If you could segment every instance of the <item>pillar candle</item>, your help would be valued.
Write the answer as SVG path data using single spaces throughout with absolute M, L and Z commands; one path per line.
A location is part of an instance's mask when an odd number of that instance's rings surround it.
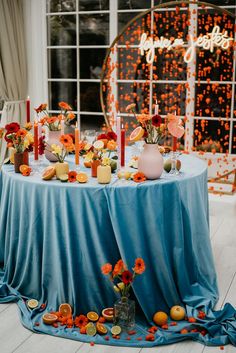
M 98 183 L 102 184 L 106 184 L 110 183 L 111 179 L 111 167 L 109 166 L 103 166 L 101 165 L 97 167 L 97 179 Z
M 34 159 L 37 160 L 38 160 L 38 124 L 35 120 L 34 125 Z
M 26 119 L 27 123 L 30 122 L 30 99 L 28 95 L 26 102 Z
M 121 127 L 120 129 L 121 125 L 120 124 L 121 120 L 120 116 L 117 116 L 116 119 L 116 126 L 117 142 L 117 146 L 118 160 L 121 165 Z
M 122 125 L 121 134 L 121 167 L 124 167 L 125 165 L 125 130 Z
M 76 123 L 75 132 L 75 164 L 78 165 L 79 165 L 79 130 L 77 126 L 77 125 Z
M 154 115 L 158 115 L 159 113 L 159 105 L 157 103 L 157 101 L 156 101 L 154 113 Z

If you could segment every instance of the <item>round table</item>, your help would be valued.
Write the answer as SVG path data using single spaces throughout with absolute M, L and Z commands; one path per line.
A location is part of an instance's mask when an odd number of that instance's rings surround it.
M 112 306 L 116 298 L 110 281 L 101 272 L 101 266 L 107 262 L 113 264 L 121 257 L 131 270 L 136 258 L 142 257 L 146 264 L 146 272 L 136 278 L 132 286 L 140 316 L 146 323 L 151 322 L 153 313 L 159 310 L 169 311 L 170 306 L 181 303 L 191 308 L 202 307 L 213 307 L 218 297 L 215 271 L 209 236 L 207 178 L 207 165 L 202 161 L 189 155 L 181 155 L 182 168 L 179 176 L 170 176 L 164 171 L 160 179 L 137 184 L 132 181 L 120 180 L 114 175 L 109 185 L 99 185 L 96 179 L 90 177 L 88 184 L 70 183 L 63 183 L 57 180 L 43 181 L 38 173 L 34 173 L 28 178 L 14 172 L 12 165 L 4 165 L 1 172 L 0 187 L 0 261 L 3 266 L 0 295 L 2 301 L 7 298 L 37 298 L 40 303 L 47 303 L 47 311 L 56 310 L 61 303 L 69 302 L 77 315 L 92 310 L 100 312 L 102 308 Z M 39 319 L 40 312 L 35 311 L 29 315 L 24 303 L 20 302 L 24 324 L 34 330 L 51 333 L 51 327 L 34 327 L 33 323 Z M 172 342 L 170 337 L 163 335 L 156 342 L 143 342 L 152 345 Z M 89 340 L 79 333 L 75 338 L 71 333 L 74 339 Z M 114 344 L 124 345 L 133 343 L 120 340 Z M 98 337 L 97 342 L 112 344 Z M 64 336 L 66 332 L 58 330 L 58 335 Z M 172 341 L 183 339 L 177 335 Z M 136 341 L 133 345 L 141 344 Z

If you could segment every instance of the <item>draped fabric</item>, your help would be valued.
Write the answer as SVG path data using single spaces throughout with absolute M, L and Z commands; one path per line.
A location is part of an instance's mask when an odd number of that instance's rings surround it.
M 25 122 L 26 109 L 25 106 L 25 98 L 27 94 L 27 79 L 26 54 L 24 32 L 23 5 L 23 0 L 1 0 L 0 3 L 0 99 L 5 100 L 0 124 L 3 128 L 8 123 L 13 121 L 21 123 Z M 6 153 L 6 143 L 3 138 L 0 142 L 0 168 L 2 164 Z
M 207 184 L 207 168 L 204 162 L 189 156 L 181 156 L 182 171 L 179 177 L 171 177 L 165 172 L 159 180 L 137 184 L 132 181 L 119 180 L 114 175 L 111 184 L 100 186 L 95 178 L 90 178 L 89 184 L 63 183 L 57 180 L 43 181 L 37 173 L 27 178 L 13 172 L 13 166 L 7 165 L 2 168 L 0 184 L 0 261 L 2 268 L 0 275 L 0 302 L 17 301 L 20 309 L 23 324 L 31 330 L 82 341 L 93 341 L 97 343 L 125 346 L 152 346 L 192 339 L 209 345 L 236 344 L 236 311 L 230 304 L 226 304 L 223 310 L 215 312 L 214 307 L 218 299 L 217 282 L 209 235 Z M 70 329 L 60 326 L 56 328 L 44 325 L 41 317 L 47 311 L 57 311 L 60 304 L 66 301 L 72 305 L 74 315 L 84 314 L 92 310 L 100 313 L 103 308 L 113 306 L 116 297 L 109 279 L 101 273 L 101 266 L 107 262 L 114 263 L 121 258 L 132 268 L 137 257 L 142 257 L 146 264 L 146 270 L 143 275 L 137 277 L 132 285 L 132 297 L 136 300 L 137 317 L 136 334 L 128 341 L 126 333 L 122 333 L 119 340 L 115 339 L 108 333 L 109 341 L 99 334 L 92 338 L 81 334 L 77 328 Z M 169 326 L 167 330 L 159 328 L 153 342 L 146 341 L 147 329 L 152 323 L 153 314 L 159 310 L 169 312 L 171 306 L 181 304 L 186 308 L 188 316 L 197 318 L 199 310 L 206 312 L 206 318 L 198 319 L 195 324 L 184 321 L 178 322 L 177 326 Z M 25 301 L 30 298 L 35 298 L 40 302 L 39 307 L 33 310 L 28 309 Z M 188 330 L 187 334 L 179 333 L 184 327 Z M 198 332 L 190 331 L 198 328 Z M 45 303 L 46 307 L 40 307 Z

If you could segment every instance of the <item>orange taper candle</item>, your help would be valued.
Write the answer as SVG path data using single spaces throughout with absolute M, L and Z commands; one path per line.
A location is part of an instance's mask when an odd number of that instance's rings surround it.
M 79 165 L 79 130 L 77 126 L 77 125 L 76 123 L 75 132 L 75 164 L 78 165 Z

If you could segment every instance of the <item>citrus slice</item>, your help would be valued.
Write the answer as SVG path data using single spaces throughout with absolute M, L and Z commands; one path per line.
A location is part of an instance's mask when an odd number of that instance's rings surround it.
M 98 150 L 100 150 L 104 148 L 104 142 L 102 140 L 98 140 L 93 143 L 93 147 Z
M 119 335 L 121 332 L 121 327 L 117 325 L 116 325 L 112 327 L 111 330 L 112 335 Z
M 172 122 L 168 124 L 168 129 L 171 135 L 175 137 L 180 138 L 184 135 L 185 130 L 184 127 L 178 124 L 178 125 L 174 123 L 172 123 Z
M 48 313 L 44 314 L 42 318 L 44 323 L 48 325 L 50 325 L 54 323 L 58 320 L 58 317 L 54 314 L 53 314 Z
M 20 172 L 22 173 L 27 171 L 29 167 L 28 165 L 24 164 L 22 164 L 19 168 Z
M 68 180 L 68 174 L 63 174 L 59 176 L 60 181 L 63 182 L 67 182 Z
M 29 299 L 27 302 L 27 306 L 31 309 L 33 309 L 37 307 L 38 307 L 39 303 L 38 300 L 34 299 Z
M 102 316 L 108 321 L 113 321 L 114 313 L 114 309 L 112 308 L 106 308 L 102 310 Z
M 76 179 L 79 183 L 86 183 L 88 181 L 88 177 L 86 173 L 81 172 L 77 174 Z
M 102 335 L 106 334 L 108 331 L 105 325 L 101 323 L 97 322 L 96 327 L 98 333 Z
M 45 168 L 42 173 L 42 179 L 45 180 L 49 180 L 53 178 L 56 172 L 55 167 L 53 166 L 49 166 Z
M 119 292 L 124 289 L 125 286 L 123 282 L 121 282 L 117 283 L 114 287 L 114 290 L 117 292 Z M 130 174 L 131 176 L 131 173 Z
M 59 307 L 59 311 L 63 317 L 73 316 L 72 315 L 72 307 L 69 305 L 71 304 L 65 303 L 61 304 Z
M 130 141 L 133 142 L 139 141 L 143 136 L 145 131 L 141 126 L 139 126 L 134 129 L 129 138 Z
M 91 311 L 87 313 L 87 318 L 91 321 L 95 322 L 99 319 L 99 315 L 95 312 L 93 311 Z
M 94 336 L 97 332 L 96 328 L 94 324 L 90 322 L 88 325 L 87 323 L 86 330 L 87 335 L 92 336 Z

